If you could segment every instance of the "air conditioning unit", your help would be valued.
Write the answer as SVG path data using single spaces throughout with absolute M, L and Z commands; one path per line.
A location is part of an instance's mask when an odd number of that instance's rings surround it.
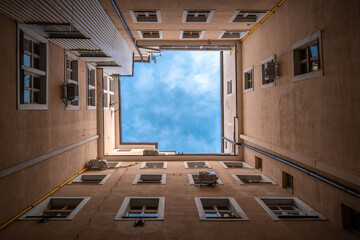
M 89 161 L 88 160 L 87 166 L 89 169 L 94 170 L 103 170 L 107 169 L 107 160 L 103 159 L 94 159 Z
M 78 93 L 78 85 L 73 83 L 67 83 L 69 84 L 64 84 L 60 87 L 62 87 L 62 93 L 61 98 L 65 100 L 70 101 L 77 100 L 79 94 Z
M 275 74 L 275 62 L 266 62 L 264 65 L 264 78 L 266 81 L 270 81 L 275 79 L 276 75 Z

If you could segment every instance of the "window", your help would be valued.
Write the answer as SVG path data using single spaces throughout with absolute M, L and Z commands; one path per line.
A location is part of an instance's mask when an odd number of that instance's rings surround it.
M 234 31 L 222 31 L 219 36 L 218 39 L 240 39 L 244 37 L 248 32 L 249 31 L 240 31 L 236 30 Z
M 191 30 L 193 31 L 180 31 L 180 39 L 201 39 L 203 36 L 205 32 L 206 31 L 195 31 Z
M 107 168 L 119 168 L 122 163 L 123 162 L 114 162 L 116 161 L 112 162 L 107 161 L 106 164 Z
M 141 39 L 161 39 L 163 38 L 163 34 L 162 31 L 151 31 L 145 30 L 147 31 L 137 31 Z
M 201 186 L 213 186 L 215 185 L 214 181 L 217 184 L 223 184 L 221 180 L 218 178 L 217 177 L 215 172 L 209 172 L 207 173 L 210 173 L 209 176 L 210 177 L 215 175 L 215 178 L 211 179 L 213 178 L 206 179 L 206 177 L 201 179 L 198 178 L 199 172 L 196 174 L 188 174 L 188 177 L 190 185 Z M 202 173 L 206 173 L 206 172 L 202 172 Z M 204 175 L 205 174 L 201 175 L 204 176 Z
M 232 93 L 232 79 L 228 79 L 226 83 L 227 83 L 227 88 L 226 86 L 227 91 L 227 95 L 231 95 Z
M 264 175 L 253 175 L 245 174 L 247 175 L 241 174 L 243 175 L 236 174 L 232 174 L 232 175 L 235 179 L 235 180 L 241 184 L 276 184 Z
M 88 64 L 87 67 L 87 87 L 88 85 L 87 92 L 87 108 L 90 109 L 96 109 L 96 90 L 95 71 L 95 67 L 92 67 L 94 66 Z
M 261 87 L 264 88 L 276 86 L 275 85 L 275 55 L 272 56 L 266 59 L 261 62 L 261 66 L 260 68 L 261 72 L 260 77 L 261 75 Z M 273 64 L 273 66 L 270 66 L 270 64 Z M 274 71 L 270 71 L 272 68 Z
M 255 197 L 256 200 L 274 220 L 324 220 L 326 219 L 313 209 L 297 198 L 278 197 L 263 197 L 259 198 Z
M 115 98 L 114 92 L 115 90 L 115 82 L 113 78 L 114 77 L 109 76 L 106 74 L 104 74 L 103 81 L 103 105 L 104 109 L 108 109 L 109 107 L 109 105 L 112 109 L 114 108 Z M 110 99 L 110 103 L 109 101 Z
M 18 78 L 18 109 L 22 110 L 31 109 L 48 109 L 48 64 L 47 60 L 48 46 L 48 41 L 44 38 L 28 29 L 23 25 L 18 24 L 18 57 L 19 61 Z
M 283 183 L 283 188 L 287 188 L 292 194 L 293 192 L 293 176 L 285 172 L 282 173 Z
M 185 23 L 209 23 L 211 19 L 215 12 L 216 11 L 206 11 L 200 10 L 202 11 L 192 10 L 184 10 L 183 13 L 182 22 Z
M 66 103 L 66 109 L 68 110 L 75 109 L 79 109 L 79 91 L 80 93 L 79 86 L 80 88 L 79 79 L 79 73 L 78 67 L 79 69 L 77 58 L 73 55 L 71 53 L 67 52 L 65 55 L 65 63 L 66 61 L 65 68 L 65 83 L 68 85 L 75 85 L 74 90 L 75 88 L 75 98 L 72 100 L 67 100 Z
M 360 213 L 357 211 L 343 204 L 341 204 L 342 212 L 342 222 L 343 228 L 348 229 L 354 229 L 358 231 L 360 231 Z
M 167 162 L 143 162 L 140 168 L 167 168 Z
M 164 215 L 165 197 L 125 197 L 125 198 L 114 220 L 135 220 L 141 218 L 148 220 L 164 220 Z
M 185 168 L 211 168 L 210 164 L 208 162 L 204 161 L 200 162 L 184 162 Z
M 293 60 L 293 79 L 294 81 L 306 79 L 315 77 L 319 77 L 323 75 L 323 71 L 321 55 L 321 30 L 312 35 L 298 42 L 292 46 Z
M 33 24 L 33 26 L 46 33 L 48 38 L 60 38 L 67 39 L 65 38 L 74 39 L 82 39 L 86 38 L 86 37 L 70 24 L 45 24 L 40 23 L 36 24 Z
M 232 162 L 221 162 L 223 161 L 220 162 L 223 167 L 227 169 L 228 168 L 252 168 L 249 165 L 244 162 L 234 162 L 236 161 Z
M 90 199 L 90 197 L 48 197 L 29 211 L 20 217 L 19 220 L 38 220 L 46 218 L 52 220 L 69 220 L 73 219 L 80 210 Z
M 262 171 L 262 159 L 256 156 L 255 157 L 255 168 L 261 171 Z
M 111 174 L 81 174 L 78 176 L 68 183 L 68 184 L 77 183 L 82 183 L 99 184 L 103 184 L 110 178 Z
M 136 23 L 161 23 L 161 17 L 160 10 L 141 11 L 130 10 L 130 14 L 135 24 Z
M 150 183 L 166 184 L 166 174 L 137 174 L 132 184 Z
M 249 220 L 249 219 L 237 203 L 234 198 L 230 197 L 195 197 L 195 201 L 200 219 L 201 220 Z
M 232 17 L 229 21 L 229 23 L 256 23 L 262 20 L 266 15 L 269 11 L 248 11 L 238 10 L 237 12 L 236 10 Z
M 254 86 L 252 85 L 254 84 L 253 81 L 253 66 L 250 67 L 244 70 L 244 92 L 254 91 L 253 90 Z

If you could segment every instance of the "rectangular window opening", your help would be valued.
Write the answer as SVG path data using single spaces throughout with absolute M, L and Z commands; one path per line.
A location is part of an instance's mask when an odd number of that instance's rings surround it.
M 282 173 L 283 179 L 283 188 L 285 188 L 289 190 L 289 191 L 293 193 L 294 190 L 293 185 L 293 176 L 285 172 Z
M 166 184 L 166 174 L 137 174 L 133 182 L 133 184 L 154 183 L 157 184 Z
M 245 174 L 232 174 L 232 175 L 235 179 L 237 181 L 241 184 L 276 184 L 264 175 L 254 174 L 250 175 L 250 174 L 243 175 Z
M 116 215 L 115 220 L 135 220 L 141 218 L 148 220 L 164 220 L 164 213 L 165 197 L 125 197 L 120 209 Z
M 167 168 L 167 162 L 143 162 L 140 168 Z
M 262 167 L 263 169 L 262 164 L 262 159 L 259 157 L 255 156 L 255 168 L 261 171 L 262 171 Z
M 201 11 L 195 10 L 185 10 L 183 13 L 183 17 L 182 22 L 185 23 L 209 23 L 215 11 L 209 11 L 199 10 Z
M 242 162 L 237 162 L 233 161 L 235 162 L 220 162 L 223 167 L 226 168 L 251 168 L 250 165 L 246 164 L 248 163 Z
M 208 162 L 202 161 L 200 162 L 184 162 L 185 168 L 211 168 L 210 164 Z
M 357 211 L 343 204 L 341 204 L 342 214 L 342 224 L 344 229 L 353 229 L 358 231 L 359 233 L 360 231 L 360 213 Z

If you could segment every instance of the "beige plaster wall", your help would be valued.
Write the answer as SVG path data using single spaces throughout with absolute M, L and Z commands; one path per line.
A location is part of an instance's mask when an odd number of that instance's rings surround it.
M 359 149 L 360 141 L 360 113 L 359 74 L 360 32 L 357 24 L 360 19 L 358 1 L 312 1 L 288 0 L 265 22 L 244 41 L 242 51 L 243 69 L 254 65 L 254 91 L 245 93 L 243 98 L 244 118 L 244 134 L 248 136 L 298 153 L 306 157 L 315 158 L 335 168 L 343 169 L 344 175 L 350 170 L 360 173 Z M 295 82 L 292 81 L 292 45 L 320 30 L 322 31 L 322 44 L 324 76 Z M 266 58 L 274 54 L 281 67 L 281 77 L 276 80 L 276 86 L 261 90 L 260 75 L 260 62 Z
M 0 103 L 1 107 L 0 122 L 0 171 L 5 169 L 59 149 L 97 135 L 96 120 L 96 110 L 86 110 L 86 63 L 80 60 L 80 110 L 65 110 L 65 106 L 61 98 L 61 90 L 60 86 L 64 81 L 64 55 L 66 51 L 49 42 L 48 63 L 49 67 L 48 110 L 17 110 L 17 57 L 16 42 L 17 26 L 14 21 L 0 14 L 0 27 L 2 34 L 0 41 L 0 69 L 2 76 L 0 83 Z M 96 140 L 27 168 L 4 177 L 0 178 L 0 193 L 1 197 L 0 212 L 0 224 L 33 203 L 55 187 L 59 185 L 84 167 L 87 160 L 96 157 Z

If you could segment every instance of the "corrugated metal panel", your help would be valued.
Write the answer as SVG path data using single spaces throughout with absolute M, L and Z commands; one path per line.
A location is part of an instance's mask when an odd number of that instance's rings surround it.
M 105 11 L 97 0 L 57 0 L 56 2 L 59 9 L 69 20 L 73 24 L 81 31 L 85 33 L 89 37 L 100 47 L 100 49 L 112 57 L 118 65 L 123 65 L 121 74 L 126 75 L 132 75 L 132 59 L 133 55 L 131 50 Z
M 50 39 L 50 41 L 61 47 L 65 49 L 72 50 L 76 50 L 74 49 L 81 50 L 99 50 L 99 47 L 90 39 Z
M 103 57 L 82 57 L 80 58 L 87 62 L 114 62 L 114 59 L 110 57 L 107 58 Z
M 60 13 L 58 9 L 51 7 L 53 1 L 43 0 L 0 0 L 0 11 L 4 14 L 17 21 L 21 23 L 35 23 L 33 22 L 42 23 L 68 23 L 67 19 Z

